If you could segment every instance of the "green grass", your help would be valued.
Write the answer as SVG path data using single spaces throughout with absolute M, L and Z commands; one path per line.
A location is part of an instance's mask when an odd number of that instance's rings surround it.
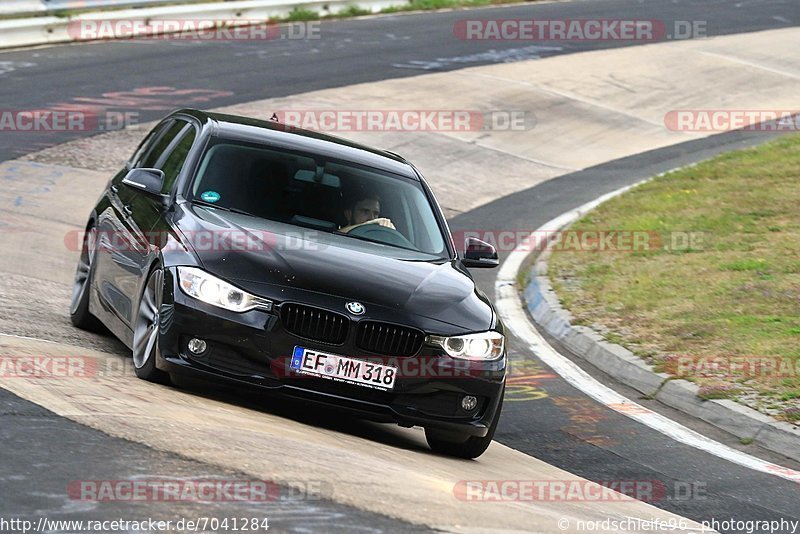
M 703 386 L 698 393 L 698 397 L 704 400 L 721 399 L 732 399 L 736 397 L 736 395 L 740 393 L 740 390 L 726 385 L 721 385 L 717 386 L 712 385 L 708 386 Z
M 317 20 L 321 17 L 317 12 L 300 7 L 294 7 L 292 11 L 288 15 L 280 20 L 290 22 L 297 22 L 304 21 Z
M 356 17 L 361 16 L 369 15 L 372 13 L 370 10 L 358 7 L 359 6 L 351 5 L 345 8 L 336 14 L 338 16 L 344 18 Z
M 800 358 L 800 136 L 790 136 L 754 149 L 729 153 L 702 164 L 660 177 L 604 204 L 575 223 L 569 230 L 642 230 L 661 237 L 658 246 L 632 252 L 586 252 L 556 249 L 549 261 L 551 280 L 564 306 L 582 323 L 610 330 L 609 339 L 621 343 L 666 372 L 674 373 L 676 356 L 731 359 L 745 357 L 777 357 L 797 366 Z M 757 376 L 687 376 L 699 384 L 706 398 L 735 398 L 740 387 L 776 402 L 798 406 L 800 377 L 757 372 Z M 673 236 L 696 235 L 695 247 L 670 248 Z

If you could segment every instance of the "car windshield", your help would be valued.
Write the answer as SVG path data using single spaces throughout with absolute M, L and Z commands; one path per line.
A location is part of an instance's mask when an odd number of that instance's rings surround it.
M 318 231 L 334 236 L 336 241 L 345 246 L 365 247 L 402 258 L 429 261 L 449 258 L 445 238 L 426 195 L 419 181 L 357 164 L 304 153 L 224 139 L 215 139 L 207 149 L 191 187 L 191 201 L 254 217 L 315 230 L 303 235 L 312 236 Z

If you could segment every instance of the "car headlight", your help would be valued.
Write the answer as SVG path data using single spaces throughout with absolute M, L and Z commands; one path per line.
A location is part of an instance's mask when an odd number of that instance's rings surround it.
M 184 293 L 191 297 L 212 305 L 236 312 L 242 312 L 257 308 L 270 311 L 273 303 L 266 299 L 252 295 L 198 268 L 190 267 L 178 267 L 179 284 Z
M 436 336 L 428 336 L 428 343 L 441 347 L 449 355 L 454 358 L 473 360 L 489 361 L 496 360 L 502 357 L 504 350 L 504 336 L 498 332 L 491 331 L 452 337 Z

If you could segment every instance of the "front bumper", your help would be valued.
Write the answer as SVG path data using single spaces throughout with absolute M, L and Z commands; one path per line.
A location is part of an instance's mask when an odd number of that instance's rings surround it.
M 165 274 L 164 303 L 161 315 L 160 357 L 156 367 L 170 373 L 180 373 L 252 386 L 305 401 L 337 408 L 367 419 L 383 422 L 394 422 L 403 426 L 421 426 L 481 437 L 486 435 L 500 403 L 506 372 L 506 358 L 491 362 L 471 362 L 452 359 L 436 347 L 424 346 L 414 357 L 392 358 L 365 353 L 354 345 L 354 327 L 343 344 L 334 346 L 298 337 L 285 330 L 280 319 L 278 306 L 271 312 L 257 310 L 235 313 L 192 299 L 177 289 L 175 269 L 166 269 Z M 373 389 L 364 386 L 297 374 L 288 367 L 295 345 L 355 358 L 375 361 L 397 367 L 397 377 L 392 391 Z M 208 348 L 200 357 L 188 351 L 188 341 L 194 337 L 205 340 Z M 477 396 L 478 406 L 467 413 L 460 405 L 464 395 Z

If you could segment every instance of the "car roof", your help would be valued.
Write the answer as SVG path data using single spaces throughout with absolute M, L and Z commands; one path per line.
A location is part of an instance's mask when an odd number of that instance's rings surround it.
M 331 135 L 286 125 L 276 121 L 190 109 L 177 110 L 173 115 L 190 115 L 205 124 L 210 122 L 214 130 L 212 135 L 229 139 L 271 144 L 286 148 L 343 160 L 387 171 L 417 180 L 420 178 L 411 164 L 400 156 L 391 152 L 370 147 Z

